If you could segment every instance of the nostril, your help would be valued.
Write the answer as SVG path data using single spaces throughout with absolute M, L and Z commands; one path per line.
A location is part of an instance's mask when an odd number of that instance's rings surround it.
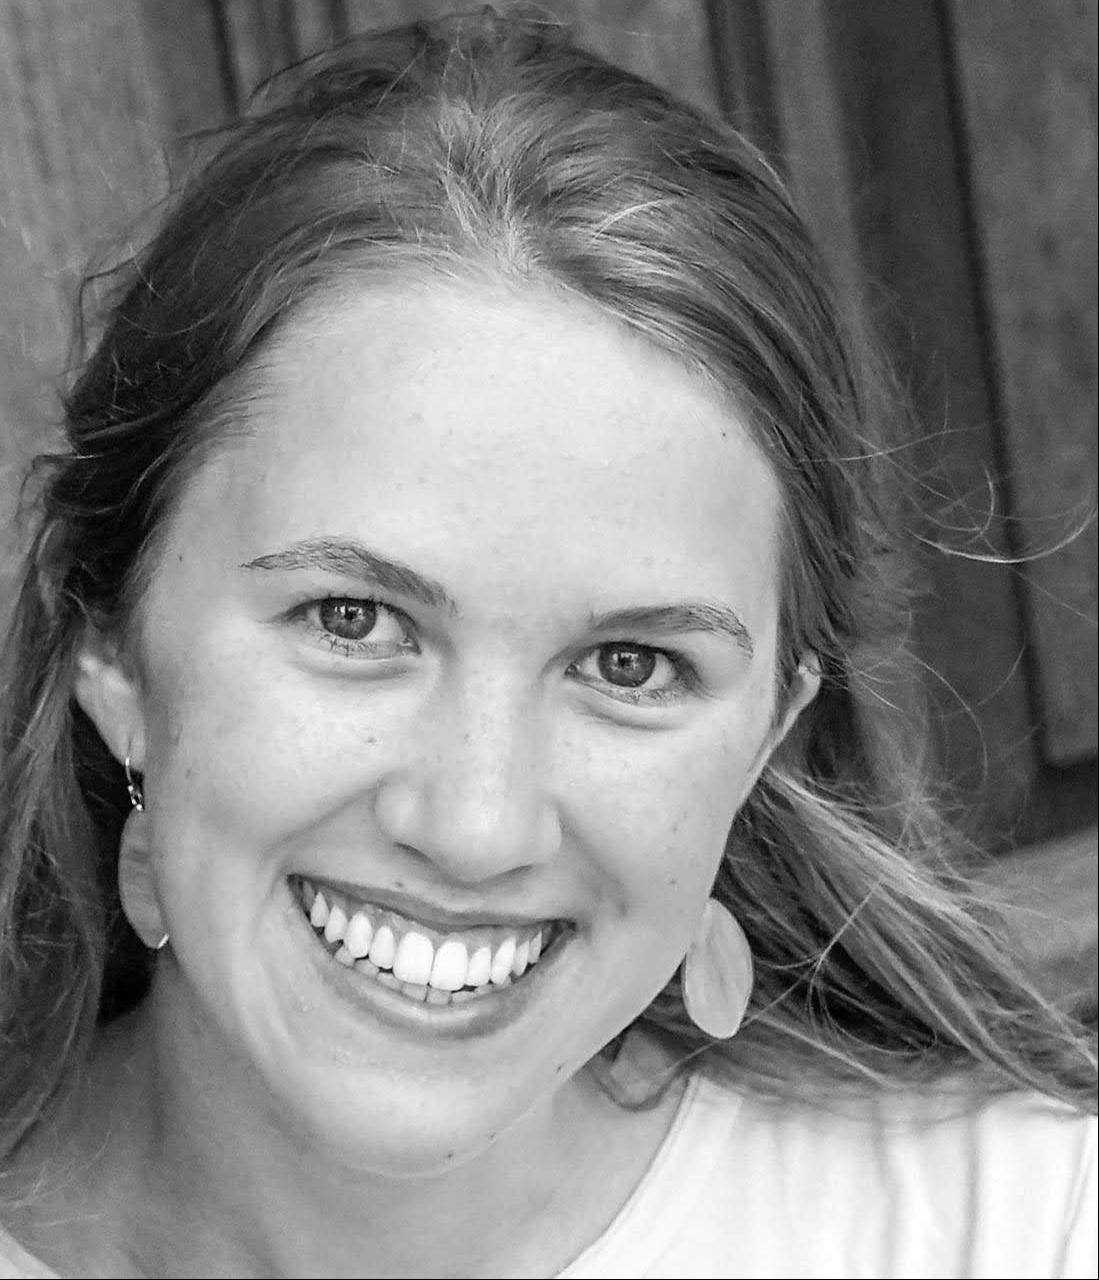
M 378 787 L 375 800 L 375 815 L 381 829 L 395 845 L 417 851 L 424 832 L 427 816 L 422 791 L 413 785 L 411 778 L 406 775 L 392 775 L 382 780 Z
M 378 785 L 374 807 L 379 829 L 393 845 L 436 863 L 448 877 L 462 883 L 486 879 L 529 865 L 541 864 L 556 855 L 562 844 L 562 827 L 556 810 L 528 779 L 511 787 L 507 778 L 479 779 L 461 771 L 429 773 L 425 765 L 422 776 L 410 770 L 386 778 Z

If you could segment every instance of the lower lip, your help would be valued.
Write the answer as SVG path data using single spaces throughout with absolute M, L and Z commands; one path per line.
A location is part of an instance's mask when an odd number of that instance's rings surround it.
M 521 978 L 498 990 L 469 1000 L 447 1005 L 433 1005 L 414 1000 L 378 982 L 371 976 L 339 963 L 317 937 L 292 890 L 287 886 L 293 912 L 302 934 L 310 963 L 321 981 L 339 998 L 396 1030 L 446 1039 L 467 1039 L 491 1034 L 518 1020 L 556 970 L 572 939 L 568 932 L 557 938 L 553 945 Z

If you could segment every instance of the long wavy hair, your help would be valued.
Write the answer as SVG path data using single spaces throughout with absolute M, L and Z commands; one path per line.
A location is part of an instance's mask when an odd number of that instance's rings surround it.
M 903 653 L 910 608 L 901 501 L 888 462 L 888 418 L 867 374 L 866 345 L 843 319 L 811 242 L 776 173 L 741 135 L 572 44 L 558 25 L 484 16 L 360 37 L 281 75 L 185 186 L 149 248 L 122 266 L 115 301 L 65 403 L 66 449 L 38 461 L 34 534 L 8 640 L 0 743 L 0 1149 L 18 1144 L 80 1067 L 98 1023 L 139 1002 L 148 980 L 148 958 L 119 911 L 116 849 L 128 802 L 121 770 L 73 699 L 74 654 L 88 624 L 123 634 L 156 560 L 157 538 L 186 478 L 233 425 L 234 388 L 273 332 L 320 290 L 368 286 L 372 272 L 482 273 L 546 283 L 585 300 L 682 361 L 738 405 L 783 489 L 780 681 L 787 681 L 801 653 L 819 655 L 822 690 L 737 816 L 714 890 L 745 926 L 758 974 L 747 1023 L 733 1042 L 712 1045 L 686 1018 L 675 979 L 642 1016 L 681 1051 L 773 1096 L 936 1082 L 963 1072 L 989 1089 L 1029 1087 L 1084 1108 L 1092 1104 L 1096 1061 L 1080 1023 L 1035 991 L 1010 955 L 1002 926 L 963 876 L 967 849 L 939 814 L 923 776 L 925 728 L 914 716 L 899 735 L 865 712 L 883 663 Z

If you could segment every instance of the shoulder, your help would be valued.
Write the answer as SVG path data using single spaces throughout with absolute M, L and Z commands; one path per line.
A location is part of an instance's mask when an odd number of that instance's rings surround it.
M 605 1255 L 600 1268 L 568 1275 L 748 1276 L 1094 1277 L 1097 1122 L 1033 1095 L 1009 1095 L 977 1104 L 947 1095 L 874 1098 L 841 1110 L 767 1102 L 702 1079 L 687 1094 L 684 1113 L 638 1197 L 633 1214 L 646 1225 L 645 1258 L 638 1255 L 641 1237 L 620 1228 L 618 1260 Z M 653 1219 L 664 1220 L 663 1236 L 652 1228 Z
M 57 1280 L 57 1274 L 38 1259 L 28 1253 L 0 1224 L 0 1280 Z
M 872 1275 L 1094 1276 L 1097 1122 L 1037 1095 L 1019 1093 L 976 1102 L 951 1094 L 878 1098 L 840 1115 L 807 1108 L 743 1107 L 740 1134 L 755 1166 L 768 1178 L 771 1201 L 808 1218 L 812 1228 L 846 1241 Z

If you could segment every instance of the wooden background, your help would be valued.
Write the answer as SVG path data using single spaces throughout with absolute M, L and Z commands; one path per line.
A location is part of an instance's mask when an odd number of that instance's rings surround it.
M 583 43 L 737 123 L 783 166 L 840 282 L 883 333 L 921 424 L 904 461 L 927 481 L 950 553 L 929 549 L 916 639 L 936 708 L 945 768 L 990 847 L 1006 852 L 996 879 L 1024 905 L 1020 931 L 1062 983 L 1094 980 L 1097 714 L 1096 637 L 1096 2 L 1091 0 L 545 0 L 540 9 L 573 23 Z M 434 0 L 0 0 L 0 514 L 7 522 L 26 461 L 51 438 L 57 419 L 56 388 L 69 360 L 73 297 L 84 267 L 148 231 L 147 209 L 162 196 L 183 135 L 232 116 L 263 76 L 343 36 L 375 26 L 470 6 Z M 8 593 L 15 551 L 11 534 L 0 548 L 0 602 Z

